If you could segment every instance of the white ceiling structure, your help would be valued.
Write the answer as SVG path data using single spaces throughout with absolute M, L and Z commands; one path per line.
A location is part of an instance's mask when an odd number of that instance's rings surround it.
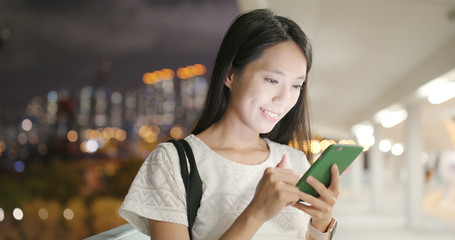
M 425 150 L 453 150 L 455 146 L 451 141 L 447 128 L 444 124 L 444 119 L 455 118 L 455 98 L 438 105 L 430 104 L 426 98 L 417 96 L 417 89 L 449 72 L 455 68 L 455 0 L 280 0 L 238 0 L 239 10 L 243 12 L 257 8 L 269 8 L 279 15 L 286 16 L 297 22 L 307 34 L 312 41 L 314 52 L 313 70 L 310 74 L 310 96 L 313 127 L 316 133 L 324 137 L 351 137 L 351 126 L 364 122 L 374 123 L 373 116 L 378 112 L 391 106 L 397 105 L 405 108 L 411 104 L 417 104 L 420 108 Z M 405 121 L 394 127 L 383 130 L 383 136 L 397 142 L 404 142 Z M 455 82 L 454 78 L 447 80 Z

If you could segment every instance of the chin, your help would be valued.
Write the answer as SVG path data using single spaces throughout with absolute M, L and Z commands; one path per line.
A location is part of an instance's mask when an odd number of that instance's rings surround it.
M 267 134 L 271 132 L 274 128 L 276 125 L 276 124 L 270 127 L 264 127 L 260 129 L 258 129 L 258 132 L 261 134 Z

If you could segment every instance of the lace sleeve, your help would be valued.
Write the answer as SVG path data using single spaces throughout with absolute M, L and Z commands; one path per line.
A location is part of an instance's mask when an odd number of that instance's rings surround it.
M 121 207 L 119 211 L 120 215 L 128 221 L 133 226 L 143 233 L 149 235 L 148 219 L 175 223 L 187 226 L 186 196 L 182 179 L 180 173 L 178 155 L 175 149 L 171 143 L 163 143 L 156 148 L 144 162 L 133 181 Z

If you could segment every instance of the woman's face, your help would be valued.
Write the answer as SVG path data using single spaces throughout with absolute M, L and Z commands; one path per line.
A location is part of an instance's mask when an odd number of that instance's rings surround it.
M 269 133 L 273 128 L 286 114 L 296 103 L 301 92 L 301 88 L 306 78 L 306 69 L 307 63 L 306 58 L 301 49 L 292 41 L 285 41 L 277 44 L 265 49 L 261 57 L 247 65 L 242 73 L 229 75 L 224 84 L 230 89 L 231 93 L 228 108 L 226 113 L 240 120 L 241 125 L 243 125 L 258 133 Z

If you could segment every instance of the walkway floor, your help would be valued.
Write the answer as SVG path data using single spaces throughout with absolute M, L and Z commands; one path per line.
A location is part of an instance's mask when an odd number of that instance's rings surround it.
M 455 221 L 447 218 L 445 219 L 424 213 L 424 215 L 421 228 L 416 229 L 409 229 L 407 222 L 404 194 L 399 192 L 386 192 L 383 204 L 383 209 L 379 212 L 373 212 L 371 206 L 371 201 L 367 192 L 356 201 L 350 199 L 348 191 L 343 190 L 341 195 L 334 210 L 334 215 L 339 221 L 338 227 L 335 239 L 340 240 L 409 240 L 455 240 Z

